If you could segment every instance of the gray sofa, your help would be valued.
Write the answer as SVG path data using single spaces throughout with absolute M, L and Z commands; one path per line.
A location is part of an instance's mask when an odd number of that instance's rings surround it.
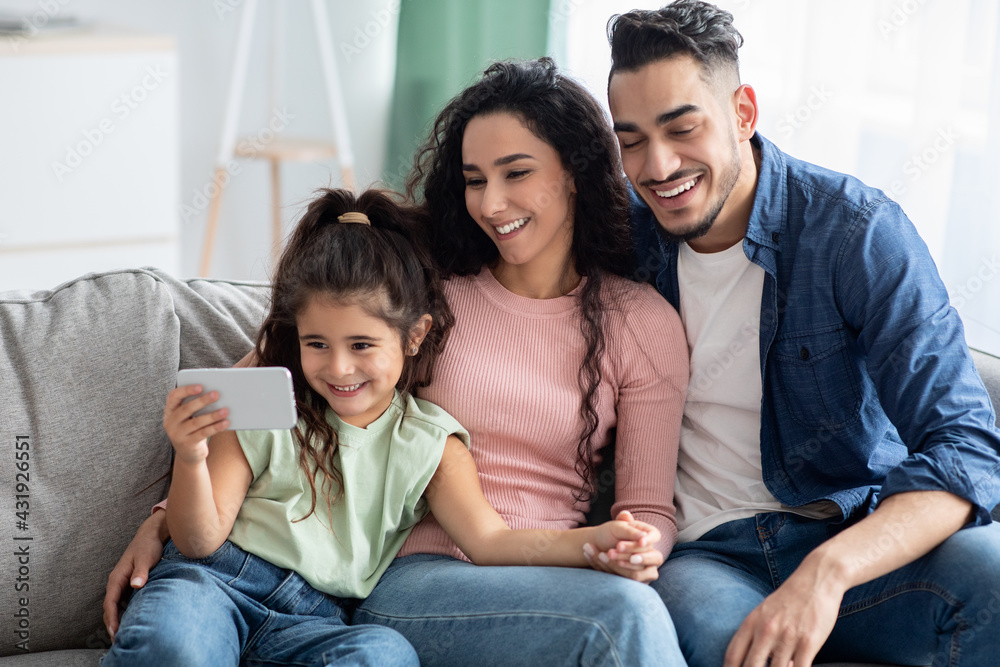
M 108 642 L 100 616 L 107 576 L 151 506 L 165 495 L 172 450 L 161 426 L 163 400 L 179 368 L 229 366 L 247 352 L 269 296 L 265 284 L 199 280 L 181 281 L 156 270 L 139 269 L 88 275 L 50 291 L 2 293 L 0 297 L 0 439 L 3 444 L 3 470 L 0 474 L 0 607 L 0 661 L 2 667 L 96 665 Z M 996 404 L 1000 404 L 1000 360 L 976 353 L 976 361 Z

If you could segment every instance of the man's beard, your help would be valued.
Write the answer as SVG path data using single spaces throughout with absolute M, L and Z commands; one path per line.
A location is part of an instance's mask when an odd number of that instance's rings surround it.
M 661 224 L 656 225 L 660 235 L 668 243 L 682 243 L 705 236 L 711 229 L 735 186 L 741 172 L 741 162 L 738 147 L 733 153 L 733 158 L 725 171 L 721 173 L 719 192 L 715 201 L 711 203 L 709 211 L 694 227 L 682 232 L 672 232 L 668 230 Z

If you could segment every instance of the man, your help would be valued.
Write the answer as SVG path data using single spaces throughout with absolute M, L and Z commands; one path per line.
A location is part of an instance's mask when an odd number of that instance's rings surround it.
M 641 273 L 680 311 L 690 343 L 691 379 L 682 431 L 676 496 L 679 542 L 655 583 L 676 624 L 685 656 L 691 666 L 811 665 L 813 658 L 978 666 L 993 664 L 1000 645 L 1000 528 L 990 524 L 989 510 L 1000 501 L 1000 443 L 993 410 L 966 348 L 962 326 L 923 242 L 899 207 L 881 192 L 846 176 L 792 158 L 754 131 L 759 114 L 754 90 L 739 81 L 737 51 L 742 42 L 730 14 L 699 0 L 680 0 L 657 11 L 635 11 L 613 18 L 609 30 L 613 53 L 608 96 L 626 174 L 634 190 L 632 215 Z

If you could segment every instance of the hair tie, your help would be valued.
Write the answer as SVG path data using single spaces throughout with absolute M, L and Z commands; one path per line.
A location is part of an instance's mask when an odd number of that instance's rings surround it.
M 356 223 L 370 225 L 370 221 L 368 217 L 365 213 L 353 211 L 350 211 L 338 216 L 338 221 L 344 223 Z

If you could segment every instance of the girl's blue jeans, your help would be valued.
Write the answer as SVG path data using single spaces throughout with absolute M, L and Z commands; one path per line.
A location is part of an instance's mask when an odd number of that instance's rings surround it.
M 672 667 L 684 665 L 671 621 L 659 596 L 647 585 L 597 571 L 577 568 L 476 566 L 444 555 L 412 555 L 395 559 L 369 597 L 361 603 L 354 615 L 355 622 L 383 624 L 400 632 L 416 648 L 423 666 L 453 665 L 457 667 L 505 667 L 522 665 L 569 666 L 643 666 Z
M 956 667 L 981 667 L 997 663 L 1000 652 L 1000 525 L 992 524 L 959 531 L 930 553 L 908 565 L 846 592 L 833 632 L 817 658 L 816 663 L 844 661 Z M 691 667 L 720 667 L 730 640 L 747 615 L 788 577 L 811 550 L 846 527 L 836 519 L 814 520 L 787 513 L 763 513 L 747 519 L 731 521 L 708 532 L 699 540 L 677 545 L 652 586 L 659 591 L 673 619 L 685 657 Z M 892 548 L 895 543 L 890 534 L 869 547 L 874 550 Z
M 193 560 L 182 556 L 171 540 L 165 547 L 162 561 L 153 569 L 146 585 L 134 594 L 124 614 L 111 649 L 102 662 L 102 667 L 116 667 L 120 665 L 198 667 L 277 665 L 314 666 L 339 665 L 418 666 L 416 652 L 400 634 L 382 626 L 348 626 L 349 610 L 357 601 L 337 598 L 315 590 L 298 575 L 242 550 L 228 541 L 208 558 Z

